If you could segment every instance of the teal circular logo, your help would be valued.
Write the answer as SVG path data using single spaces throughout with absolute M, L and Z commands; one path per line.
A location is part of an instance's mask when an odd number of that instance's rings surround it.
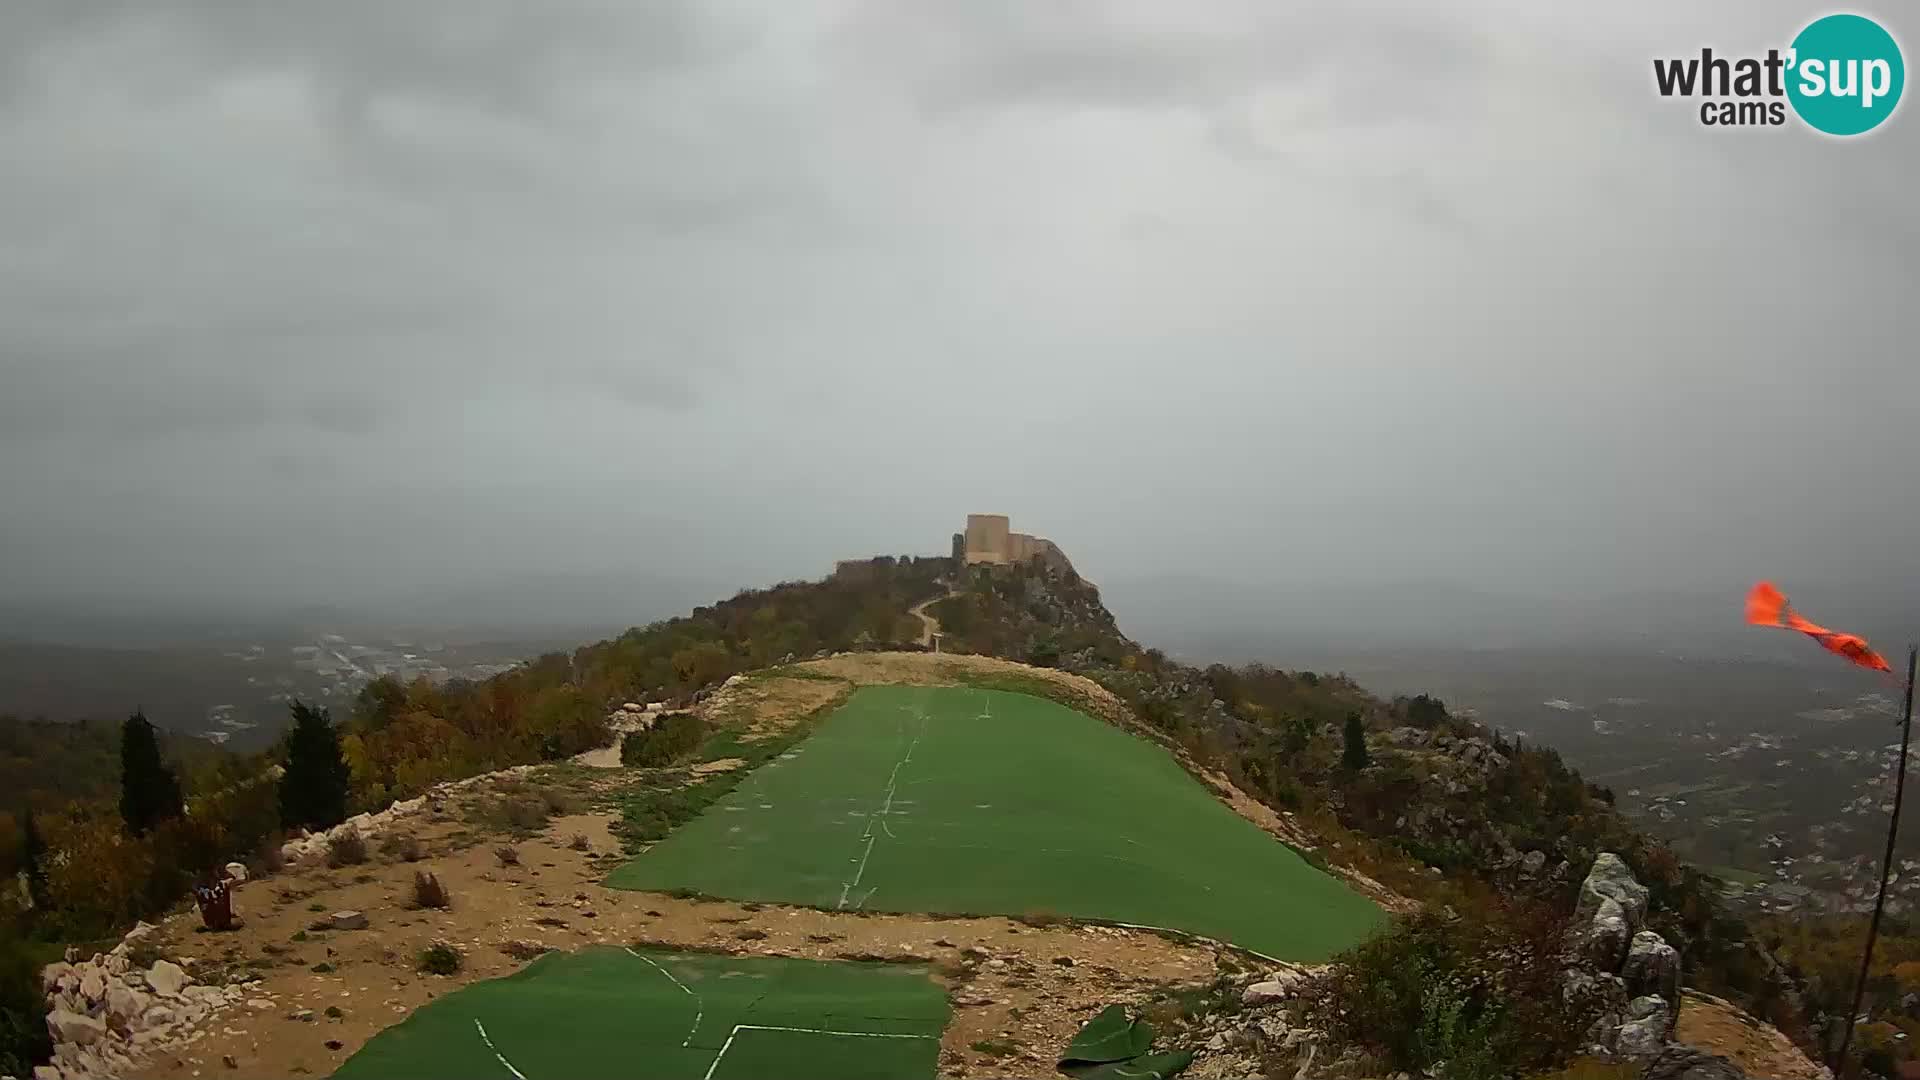
M 1796 113 L 1810 126 L 1829 135 L 1848 136 L 1866 133 L 1884 122 L 1897 107 L 1904 85 L 1904 63 L 1899 46 L 1890 33 L 1873 20 L 1855 14 L 1834 14 L 1818 19 L 1801 30 L 1792 43 L 1787 95 Z

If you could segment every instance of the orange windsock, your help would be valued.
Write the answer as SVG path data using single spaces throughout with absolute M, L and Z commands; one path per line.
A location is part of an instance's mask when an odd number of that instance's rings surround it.
M 1794 630 L 1810 636 L 1823 648 L 1859 666 L 1881 671 L 1891 671 L 1891 666 L 1885 658 L 1870 648 L 1864 639 L 1856 635 L 1835 632 L 1806 619 L 1793 610 L 1786 596 L 1773 583 L 1762 581 L 1753 586 L 1746 599 L 1746 619 L 1750 624 Z

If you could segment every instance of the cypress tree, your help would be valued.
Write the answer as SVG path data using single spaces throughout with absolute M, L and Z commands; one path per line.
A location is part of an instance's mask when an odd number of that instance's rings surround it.
M 1360 713 L 1351 712 L 1345 722 L 1342 767 L 1350 771 L 1364 770 L 1370 763 L 1370 757 L 1366 746 L 1364 725 Z
M 46 847 L 38 829 L 32 809 L 28 807 L 23 813 L 21 821 L 21 847 L 19 861 L 26 878 L 28 893 L 35 911 L 45 913 L 52 905 L 45 862 Z
M 124 723 L 121 742 L 121 785 L 120 812 L 127 829 L 133 836 L 143 836 L 160 822 L 179 817 L 182 811 L 182 796 L 178 779 L 162 758 L 156 731 L 141 712 L 137 711 Z
M 316 708 L 297 701 L 291 705 L 293 724 L 286 741 L 287 757 L 285 771 L 278 786 L 282 825 L 286 828 L 326 829 L 346 819 L 350 774 L 341 749 L 339 734 L 325 707 Z

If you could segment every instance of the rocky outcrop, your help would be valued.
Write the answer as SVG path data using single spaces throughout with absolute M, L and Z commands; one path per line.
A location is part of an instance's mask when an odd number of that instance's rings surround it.
M 1649 893 L 1646 887 L 1637 881 L 1623 860 L 1613 852 L 1602 852 L 1598 856 L 1581 887 L 1575 913 L 1575 922 L 1584 923 L 1591 921 L 1609 899 L 1620 906 L 1622 917 L 1637 930 L 1645 919 Z
M 1643 930 L 1635 934 L 1620 970 L 1620 975 L 1626 981 L 1628 992 L 1635 995 L 1653 995 L 1677 1003 L 1680 999 L 1680 958 L 1678 952 L 1657 933 Z
M 87 1080 L 128 1074 L 155 1046 L 194 1038 L 193 1029 L 215 1013 L 241 999 L 240 991 L 194 984 L 186 969 L 163 958 L 142 969 L 131 961 L 134 946 L 155 928 L 143 921 L 109 952 L 82 961 L 71 948 L 66 961 L 47 965 L 41 976 L 49 1007 L 46 1023 L 54 1045 L 52 1062 L 34 1069 L 34 1080 Z
M 1602 1013 L 1589 1034 L 1595 1056 L 1634 1061 L 1650 1060 L 1666 1050 L 1678 1018 L 1680 973 L 1679 953 L 1657 933 L 1644 927 L 1649 893 L 1618 855 L 1605 851 L 1598 856 L 1580 888 L 1568 953 L 1577 963 L 1564 974 L 1563 987 L 1569 997 L 1597 1001 Z
M 1195 1051 L 1195 1062 L 1183 1075 L 1201 1080 L 1262 1075 L 1292 1075 L 1291 1066 L 1283 1073 L 1266 1072 L 1278 1061 L 1297 1062 L 1317 1050 L 1319 1034 L 1297 1023 L 1291 1015 L 1298 994 L 1318 968 L 1284 964 L 1264 972 L 1239 974 L 1225 990 L 1238 993 L 1241 1006 L 1207 1013 L 1193 1028 L 1179 1035 L 1180 1046 Z

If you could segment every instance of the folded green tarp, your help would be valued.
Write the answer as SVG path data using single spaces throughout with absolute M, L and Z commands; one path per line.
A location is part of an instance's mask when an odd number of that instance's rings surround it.
M 1186 1068 L 1192 1061 L 1191 1051 L 1148 1054 L 1154 1035 L 1153 1027 L 1144 1021 L 1131 1019 L 1121 1005 L 1111 1005 L 1088 1022 L 1070 1043 L 1058 1062 L 1059 1070 L 1075 1080 L 1167 1080 Z

